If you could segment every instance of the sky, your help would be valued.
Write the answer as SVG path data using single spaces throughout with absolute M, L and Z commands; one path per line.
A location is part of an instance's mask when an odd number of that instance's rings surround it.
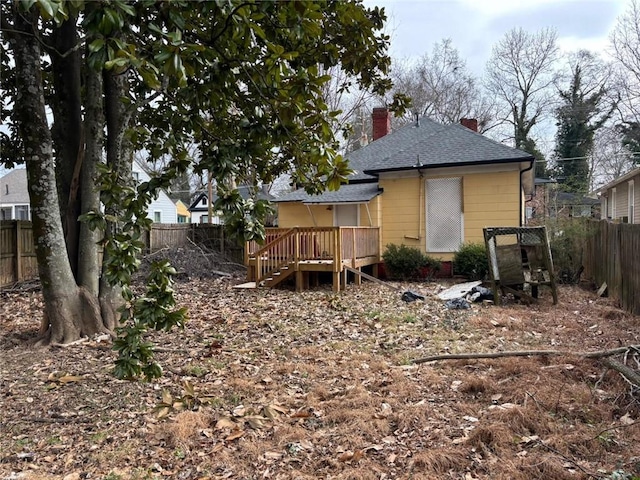
M 616 19 L 627 7 L 629 0 L 388 0 L 365 0 L 365 5 L 384 7 L 388 17 L 387 33 L 391 36 L 390 55 L 395 58 L 417 59 L 425 53 L 430 53 L 435 42 L 449 37 L 472 73 L 478 76 L 482 75 L 493 45 L 501 39 L 505 33 L 515 27 L 521 27 L 531 33 L 546 27 L 554 27 L 558 33 L 558 43 L 563 51 L 574 51 L 581 48 L 606 54 L 609 34 L 614 27 Z

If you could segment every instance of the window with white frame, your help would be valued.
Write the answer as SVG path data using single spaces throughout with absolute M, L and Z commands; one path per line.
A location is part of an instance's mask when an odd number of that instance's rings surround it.
M 29 206 L 27 205 L 16 205 L 15 208 L 15 219 L 18 220 L 29 220 Z
M 12 208 L 10 207 L 1 207 L 0 210 L 0 220 L 11 220 L 12 218 Z
M 153 219 L 154 223 L 161 223 L 162 221 L 162 212 L 160 211 L 154 211 L 154 217 Z
M 426 208 L 427 252 L 454 252 L 458 250 L 463 241 L 462 182 L 462 178 L 440 178 L 426 180 Z
M 630 180 L 628 183 L 628 223 L 634 223 L 635 197 L 635 189 L 634 180 Z

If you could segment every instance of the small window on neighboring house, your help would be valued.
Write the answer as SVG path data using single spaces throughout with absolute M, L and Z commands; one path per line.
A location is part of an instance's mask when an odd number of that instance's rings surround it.
M 161 223 L 162 219 L 162 216 L 161 211 L 154 211 L 154 217 L 153 221 L 156 223 Z
M 29 206 L 27 205 L 19 205 L 15 207 L 15 218 L 18 220 L 29 220 Z
M 200 223 L 208 223 L 208 215 L 202 215 L 200 218 Z
M 187 216 L 178 214 L 180 215 L 177 215 L 177 219 L 178 223 L 187 223 Z
M 203 205 L 203 206 L 207 204 L 207 198 L 203 197 L 201 201 L 201 205 Z
M 591 206 L 589 205 L 575 205 L 573 206 L 572 207 L 572 217 L 590 217 L 591 215 Z
M 1 208 L 0 209 L 0 220 L 11 220 L 12 218 L 12 208 L 10 207 L 3 207 Z

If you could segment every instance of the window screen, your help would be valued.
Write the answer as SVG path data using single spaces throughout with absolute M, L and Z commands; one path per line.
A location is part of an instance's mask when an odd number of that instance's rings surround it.
M 426 183 L 427 217 L 426 221 L 427 231 L 427 252 L 453 252 L 458 250 L 462 242 L 463 217 L 462 212 L 462 178 L 442 178 L 440 179 L 428 179 Z

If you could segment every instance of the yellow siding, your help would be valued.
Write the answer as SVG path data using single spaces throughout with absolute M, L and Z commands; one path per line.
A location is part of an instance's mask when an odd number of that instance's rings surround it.
M 477 173 L 463 175 L 464 242 L 483 242 L 483 228 L 490 226 L 520 226 L 521 206 L 520 172 L 516 170 L 507 172 Z M 426 228 L 425 197 L 426 179 L 436 177 L 380 179 L 379 184 L 385 192 L 368 203 L 373 226 L 380 226 L 382 231 L 381 242 L 383 247 L 390 243 L 403 244 L 426 250 Z M 306 207 L 300 203 L 279 203 L 279 227 L 303 226 L 314 226 L 313 221 Z M 333 226 L 333 212 L 327 209 L 327 205 L 310 207 L 315 215 L 317 226 Z M 365 205 L 360 206 L 360 226 L 369 226 L 369 218 Z M 437 252 L 432 256 L 446 260 L 451 260 L 454 254 Z M 442 175 L 441 178 L 452 178 L 460 175 Z
M 480 174 L 479 173 L 463 175 L 464 242 L 484 242 L 482 228 L 489 226 L 519 226 L 521 215 L 520 199 L 522 194 L 519 185 L 519 171 Z M 385 179 L 380 181 L 380 186 L 384 189 L 382 213 L 382 246 L 390 243 L 403 244 L 426 250 L 425 178 L 414 178 Z M 433 256 L 446 260 L 452 260 L 453 253 L 434 252 Z M 454 177 L 452 174 L 441 177 Z
M 322 226 L 333 226 L 333 211 L 328 209 L 328 205 L 313 205 L 308 208 L 300 202 L 287 202 L 278 204 L 278 225 L 285 228 L 297 226 L 303 227 Z M 316 225 L 314 225 L 314 218 L 315 216 Z
M 188 208 L 182 201 L 178 200 L 176 203 L 176 209 L 177 215 L 180 215 L 185 216 L 189 219 L 191 215 L 188 209 Z

